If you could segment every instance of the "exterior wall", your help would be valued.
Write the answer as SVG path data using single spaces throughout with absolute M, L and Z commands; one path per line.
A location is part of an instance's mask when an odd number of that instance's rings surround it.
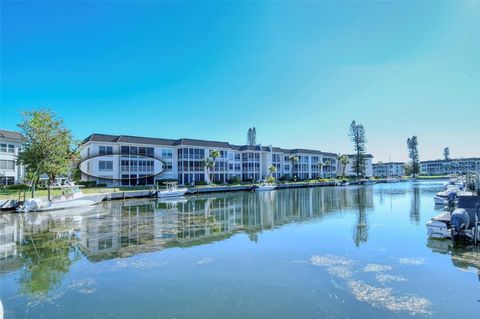
M 397 177 L 404 176 L 405 174 L 404 163 L 398 162 L 390 162 L 386 163 L 380 163 L 374 164 L 372 165 L 373 171 L 373 176 L 376 177 L 388 177 L 393 176 Z
M 17 158 L 21 145 L 21 141 L 4 138 L 0 136 L 0 185 L 13 184 L 17 184 L 22 183 L 24 175 L 24 167 L 17 164 Z
M 337 154 L 303 150 L 299 151 L 285 150 L 277 148 L 257 146 L 242 146 L 216 147 L 208 145 L 217 142 L 197 141 L 190 145 L 188 141 L 178 140 L 182 142 L 170 141 L 170 145 L 163 145 L 117 142 L 107 142 L 92 140 L 87 140 L 82 144 L 80 153 L 82 159 L 91 158 L 81 163 L 82 180 L 88 180 L 113 186 L 125 185 L 123 178 L 139 178 L 132 184 L 152 185 L 159 181 L 175 179 L 181 184 L 192 184 L 205 181 L 210 182 L 212 178 L 215 183 L 223 183 L 235 177 L 245 181 L 256 181 L 264 179 L 270 174 L 269 169 L 272 165 L 276 167 L 276 171 L 273 176 L 278 179 L 284 176 L 293 177 L 300 179 L 337 177 Z M 136 161 L 136 155 L 125 156 L 119 155 L 126 146 L 138 149 L 142 148 L 153 149 L 154 158 L 162 161 L 168 169 L 166 169 L 152 179 L 139 182 L 141 173 L 136 170 L 125 172 L 123 161 Z M 215 159 L 215 168 L 208 174 L 204 164 L 212 150 L 220 151 L 220 156 Z M 293 155 L 300 159 L 293 166 L 289 159 Z M 159 172 L 162 167 L 157 167 L 155 161 L 154 173 Z M 109 162 L 107 169 L 101 162 Z M 110 136 L 114 141 L 116 136 Z M 165 150 L 169 151 L 167 157 Z M 206 145 L 198 145 L 202 142 Z M 108 153 L 104 153 L 108 147 Z M 229 143 L 219 143 L 224 145 Z M 128 182 L 131 187 L 132 182 Z
M 373 156 L 369 155 L 366 155 L 365 162 L 364 161 L 365 169 L 365 177 L 372 177 L 373 175 Z M 348 155 L 349 159 L 349 161 L 346 166 L 345 169 L 345 176 L 354 176 L 357 174 L 355 174 L 353 166 L 354 162 L 354 156 L 352 155 Z M 338 165 L 338 169 L 337 173 L 340 177 L 343 173 L 343 165 L 339 164 Z
M 425 161 L 420 161 L 420 171 L 422 175 L 438 175 L 457 174 L 461 174 L 469 172 L 474 171 L 480 172 L 480 158 L 462 158 L 458 159 L 443 160 Z

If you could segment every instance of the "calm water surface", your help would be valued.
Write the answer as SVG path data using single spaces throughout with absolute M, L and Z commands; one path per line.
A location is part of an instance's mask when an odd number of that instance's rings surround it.
M 369 186 L 283 190 L 260 193 L 246 192 L 189 197 L 182 201 L 168 202 L 147 199 L 112 202 L 86 209 L 63 212 L 24 215 L 14 214 L 0 214 L 0 295 L 7 318 L 306 318 L 480 318 L 480 253 L 477 247 L 453 247 L 449 241 L 427 241 L 425 222 L 438 213 L 433 204 L 432 195 L 441 188 L 441 183 L 400 183 Z

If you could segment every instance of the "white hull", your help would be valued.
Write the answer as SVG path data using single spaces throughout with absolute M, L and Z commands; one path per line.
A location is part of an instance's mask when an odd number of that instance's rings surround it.
M 441 221 L 434 220 L 430 220 L 430 221 L 426 223 L 427 229 L 427 233 L 430 238 L 445 239 L 450 238 L 451 236 L 447 224 Z
M 278 187 L 275 185 L 263 185 L 259 186 L 254 190 L 259 191 L 268 191 L 276 189 Z
M 444 197 L 438 196 L 434 196 L 434 200 L 435 204 L 440 205 L 447 205 L 448 203 L 447 199 Z
M 162 190 L 157 192 L 157 197 L 160 198 L 166 198 L 179 197 L 184 195 L 188 190 L 187 188 L 177 188 L 179 189 L 169 190 Z
M 62 210 L 83 207 L 94 205 L 99 203 L 105 199 L 106 194 L 94 194 L 90 195 L 83 195 L 79 197 L 71 199 L 64 199 L 52 200 L 48 201 L 47 199 L 35 198 L 27 201 L 22 209 L 23 212 L 40 212 L 58 210 Z

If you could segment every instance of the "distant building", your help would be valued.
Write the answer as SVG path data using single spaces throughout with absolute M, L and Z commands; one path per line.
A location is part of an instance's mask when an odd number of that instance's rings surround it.
M 365 176 L 363 177 L 372 177 L 373 175 L 373 156 L 370 154 L 366 154 L 364 155 L 365 159 L 365 163 L 364 161 L 365 169 Z M 354 166 L 353 168 L 355 156 L 354 154 L 347 154 L 349 161 L 347 165 L 345 167 L 345 176 L 356 176 L 356 174 L 354 171 Z M 337 175 L 340 176 L 344 173 L 343 172 L 344 168 L 342 164 L 339 164 L 338 167 Z
M 219 151 L 220 156 L 216 160 L 212 175 L 215 182 L 223 183 L 234 177 L 244 181 L 257 180 L 263 179 L 269 175 L 269 167 L 273 165 L 277 169 L 273 176 L 278 179 L 284 176 L 299 179 L 305 179 L 325 177 L 335 177 L 337 173 L 337 154 L 307 149 L 284 149 L 277 147 L 257 145 L 253 146 L 245 145 L 233 145 L 227 142 L 190 139 L 170 139 L 117 135 L 92 134 L 83 141 L 80 150 L 81 157 L 84 161 L 81 166 L 82 172 L 82 180 L 96 181 L 110 186 L 117 185 L 154 185 L 157 181 L 176 180 L 181 184 L 189 184 L 207 181 L 211 178 L 205 168 L 205 160 L 213 150 Z M 296 156 L 297 161 L 290 161 L 291 156 Z
M 23 140 L 23 136 L 20 133 L 6 130 L 0 130 L 0 185 L 9 185 L 21 183 L 23 179 L 24 175 L 24 170 L 23 166 L 17 164 L 17 157 Z
M 444 160 L 438 160 L 420 161 L 420 170 L 422 175 L 440 175 L 457 174 L 461 174 L 473 171 L 480 172 L 480 157 L 475 157 L 471 158 L 463 158 Z
M 396 177 L 400 177 L 405 175 L 405 169 L 404 167 L 405 163 L 401 162 L 388 162 L 384 163 L 380 162 L 372 165 L 373 171 L 373 176 L 376 177 L 387 177 L 391 176 Z

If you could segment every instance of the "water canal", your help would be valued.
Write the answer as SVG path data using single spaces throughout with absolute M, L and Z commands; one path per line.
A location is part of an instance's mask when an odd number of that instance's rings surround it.
M 408 183 L 360 186 L 287 189 L 261 193 L 243 192 L 205 195 L 164 202 L 148 199 L 107 202 L 100 206 L 63 212 L 22 215 L 18 214 L 0 214 L 0 294 L 6 318 L 303 318 L 477 318 L 480 311 L 480 253 L 477 247 L 452 247 L 450 241 L 433 241 L 426 238 L 425 222 L 438 213 L 434 206 L 432 195 L 441 188 L 441 183 Z

